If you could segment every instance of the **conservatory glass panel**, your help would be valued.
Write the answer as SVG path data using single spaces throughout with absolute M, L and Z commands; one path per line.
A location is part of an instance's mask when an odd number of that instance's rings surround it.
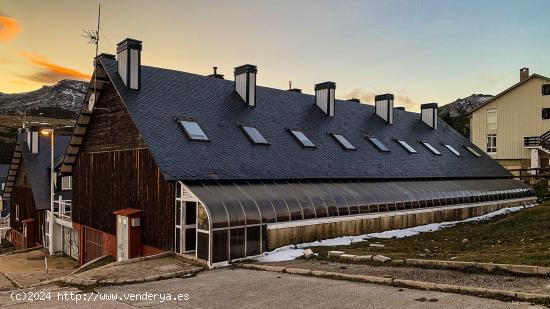
M 188 184 L 187 186 L 191 192 L 201 200 L 208 208 L 210 212 L 212 223 L 212 228 L 219 228 L 228 227 L 228 221 L 227 212 L 224 205 L 217 196 L 214 196 L 212 192 L 205 186 L 201 184 L 196 185 L 192 185 Z
M 260 234 L 261 226 L 250 226 L 246 228 L 247 233 L 246 240 L 247 241 L 246 246 L 246 256 L 250 256 L 257 255 L 261 253 L 260 249 L 261 239 Z
M 246 239 L 245 232 L 245 228 L 235 228 L 229 230 L 230 240 L 230 260 L 246 257 L 245 246 Z

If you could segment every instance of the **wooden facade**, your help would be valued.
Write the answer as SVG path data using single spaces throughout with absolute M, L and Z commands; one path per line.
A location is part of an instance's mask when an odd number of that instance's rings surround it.
M 142 211 L 141 221 L 142 245 L 163 250 L 174 250 L 174 208 L 175 186 L 173 182 L 166 182 L 154 159 L 145 144 L 142 137 L 133 122 L 124 104 L 111 84 L 106 84 L 96 105 L 72 169 L 73 185 L 72 220 L 79 225 L 116 236 L 116 216 L 113 211 L 129 208 L 134 208 Z M 100 239 L 97 235 L 93 237 Z
M 27 233 L 29 237 L 26 241 L 28 247 L 33 247 L 38 243 L 42 243 L 43 233 L 42 227 L 44 227 L 45 221 L 45 210 L 37 210 L 31 186 L 28 180 L 27 170 L 23 159 L 21 162 L 15 178 L 15 183 L 12 190 L 11 199 L 10 224 L 11 228 L 22 234 L 23 232 L 23 225 L 22 221 L 28 219 L 34 219 L 34 221 L 27 224 L 28 229 Z M 18 218 L 15 217 L 18 213 Z M 15 210 L 17 206 L 18 211 Z

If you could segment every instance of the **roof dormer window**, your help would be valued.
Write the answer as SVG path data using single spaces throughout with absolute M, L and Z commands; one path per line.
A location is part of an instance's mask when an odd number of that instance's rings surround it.
M 390 152 L 390 150 L 377 138 L 373 136 L 365 136 L 369 141 L 381 151 L 384 152 Z
M 473 155 L 476 157 L 481 157 L 481 153 L 480 155 L 476 150 L 469 146 L 462 146 L 466 149 Z
M 249 139 L 253 144 L 264 145 L 270 145 L 267 141 L 258 130 L 255 126 L 247 125 L 240 125 L 241 128 L 245 133 Z
M 432 152 L 433 154 L 438 155 L 442 155 L 441 152 L 440 152 L 434 147 L 429 143 L 427 142 L 419 142 L 422 144 Z
M 446 148 L 450 150 L 451 152 L 457 156 L 461 156 L 459 152 L 454 148 L 451 145 L 447 144 L 443 144 Z
M 296 140 L 304 147 L 308 148 L 312 148 L 316 147 L 314 143 L 310 140 L 309 139 L 303 132 L 299 130 L 295 130 L 289 129 L 289 131 Z
M 344 149 L 349 150 L 356 150 L 356 149 L 343 135 L 335 133 L 330 133 L 341 145 Z
M 419 153 L 406 142 L 406 141 L 398 139 L 395 139 L 396 143 L 397 142 L 405 149 L 411 154 L 417 154 Z
M 189 140 L 198 141 L 209 141 L 209 139 L 201 128 L 196 120 L 188 119 L 180 119 L 178 121 L 183 129 L 186 135 Z

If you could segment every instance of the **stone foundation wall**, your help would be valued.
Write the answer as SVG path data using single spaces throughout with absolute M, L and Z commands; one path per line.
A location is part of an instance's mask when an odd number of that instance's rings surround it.
M 351 236 L 397 229 L 402 229 L 416 226 L 449 221 L 455 221 L 483 215 L 504 208 L 537 203 L 535 197 L 481 203 L 439 207 L 386 213 L 369 214 L 298 221 L 292 222 L 269 224 L 267 233 L 269 250 L 292 244 L 296 244 L 344 236 Z

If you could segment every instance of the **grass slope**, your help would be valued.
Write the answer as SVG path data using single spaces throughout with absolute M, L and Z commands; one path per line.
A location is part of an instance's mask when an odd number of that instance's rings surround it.
M 399 239 L 373 239 L 366 242 L 358 243 L 347 246 L 327 247 L 317 247 L 311 248 L 324 258 L 329 250 L 340 250 L 350 254 L 362 255 L 373 254 L 380 254 L 397 259 L 415 258 L 449 260 L 484 262 L 523 264 L 545 266 L 550 266 L 550 202 L 536 207 L 523 210 L 519 212 L 499 217 L 489 221 L 460 224 L 456 226 L 429 233 L 423 233 L 411 237 Z M 376 241 L 385 244 L 384 248 L 369 247 L 369 244 Z

